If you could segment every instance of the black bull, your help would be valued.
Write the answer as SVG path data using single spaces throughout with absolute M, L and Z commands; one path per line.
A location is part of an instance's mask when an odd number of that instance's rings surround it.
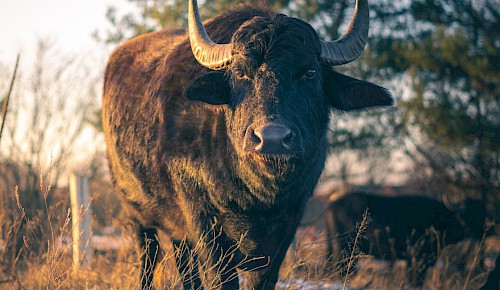
M 103 123 L 111 172 L 116 189 L 133 213 L 138 225 L 138 235 L 143 249 L 141 283 L 143 288 L 151 287 L 159 244 L 156 230 L 165 232 L 178 250 L 176 258 L 185 288 L 198 288 L 204 283 L 206 288 L 238 289 L 237 267 L 244 270 L 249 289 L 273 289 L 277 280 L 279 268 L 300 220 L 306 201 L 311 195 L 324 165 L 327 149 L 325 136 L 330 119 L 330 108 L 346 111 L 392 105 L 392 98 L 384 88 L 334 72 L 332 66 L 351 62 L 362 52 L 368 33 L 368 3 L 360 1 L 349 30 L 340 41 L 322 42 L 309 24 L 297 19 L 274 13 L 266 7 L 239 6 L 220 14 L 206 23 L 207 36 L 197 13 L 196 2 L 190 2 L 188 35 L 182 30 L 166 30 L 148 34 L 129 40 L 114 51 L 106 68 L 103 101 Z M 210 281 L 201 282 L 198 264 Z M 193 267 L 188 267 L 187 259 L 194 259 Z M 202 245 L 198 251 L 192 252 L 194 245 Z
M 369 215 L 367 228 L 363 233 L 358 245 L 361 252 L 373 256 L 378 259 L 390 260 L 403 259 L 408 262 L 408 267 L 411 271 L 410 282 L 415 285 L 421 285 L 424 281 L 426 270 L 437 262 L 437 249 L 443 246 L 456 243 L 466 238 L 481 239 L 485 231 L 486 210 L 480 201 L 473 200 L 467 200 L 464 207 L 458 211 L 449 209 L 442 203 L 436 200 L 421 196 L 384 196 L 369 194 L 362 192 L 351 192 L 330 203 L 325 213 L 325 219 L 329 243 L 328 250 L 332 263 L 345 260 L 346 255 L 351 251 L 350 244 L 356 234 L 356 227 L 362 219 L 365 209 Z M 344 267 L 342 262 L 337 266 Z

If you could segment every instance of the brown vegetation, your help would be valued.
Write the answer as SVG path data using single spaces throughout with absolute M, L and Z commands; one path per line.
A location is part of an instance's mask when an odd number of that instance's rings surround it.
M 13 194 L 18 201 L 17 208 L 0 213 L 0 289 L 104 289 L 108 288 L 123 289 L 133 289 L 139 287 L 137 278 L 140 272 L 139 250 L 132 242 L 126 243 L 117 251 L 93 251 L 90 268 L 72 269 L 71 252 L 71 228 L 69 206 L 61 201 L 54 204 L 46 204 L 45 210 L 28 216 L 19 198 L 18 192 L 14 190 Z M 352 252 L 345 259 L 362 258 L 356 276 L 340 278 L 340 271 L 326 272 L 326 239 L 321 227 L 312 226 L 300 229 L 297 234 L 296 251 L 290 253 L 280 272 L 280 279 L 276 289 L 363 289 L 368 287 L 372 289 L 412 289 L 407 285 L 411 274 L 404 263 L 398 263 L 392 268 L 357 251 L 357 240 L 363 238 L 363 231 L 368 219 L 363 219 L 358 226 L 358 234 L 352 244 Z M 495 258 L 495 254 L 500 252 L 500 239 L 484 239 L 479 243 L 465 242 L 439 250 L 440 259 L 438 264 L 428 271 L 423 289 L 477 289 L 483 284 Z M 158 257 L 159 262 L 154 283 L 155 287 L 165 289 L 179 289 L 180 279 L 175 266 L 175 252 L 170 242 L 164 240 L 163 246 L 164 252 Z M 49 195 L 58 195 L 46 181 L 47 177 L 41 175 L 39 184 L 46 202 Z M 27 229 L 21 247 L 14 245 L 21 224 L 25 224 Z M 224 265 L 217 265 L 220 272 L 225 270 Z M 208 285 L 209 290 L 218 285 Z M 51 200 L 62 200 L 60 196 Z M 409 245 L 410 249 L 419 245 Z M 200 250 L 197 246 L 193 252 Z

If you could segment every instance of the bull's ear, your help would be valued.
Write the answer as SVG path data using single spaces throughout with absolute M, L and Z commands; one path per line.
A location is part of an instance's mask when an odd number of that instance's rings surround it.
M 229 100 L 230 92 L 230 88 L 227 80 L 223 72 L 215 71 L 216 72 L 211 72 L 198 77 L 191 81 L 187 86 L 184 92 L 185 97 L 191 100 L 195 100 L 203 102 L 208 104 L 215 105 L 219 105 L 228 104 Z
M 330 67 L 325 67 L 324 72 L 324 90 L 330 105 L 334 108 L 347 111 L 373 107 L 381 107 L 393 105 L 393 99 L 388 90 L 369 82 L 356 79 L 339 73 L 335 71 Z

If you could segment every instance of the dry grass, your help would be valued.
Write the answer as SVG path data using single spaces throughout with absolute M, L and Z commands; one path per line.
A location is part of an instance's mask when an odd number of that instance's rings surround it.
M 364 289 L 368 287 L 371 289 L 423 289 L 434 290 L 465 289 L 479 289 L 485 281 L 489 271 L 493 268 L 496 255 L 500 252 L 500 239 L 497 237 L 484 238 L 480 241 L 466 240 L 457 244 L 448 246 L 442 249 L 438 249 L 438 261 L 435 266 L 428 269 L 425 281 L 421 288 L 416 288 L 412 287 L 410 281 L 414 278 L 413 274 L 415 269 L 410 268 L 405 261 L 399 261 L 392 265 L 387 261 L 381 261 L 370 258 L 361 259 L 358 268 L 358 272 L 349 285 L 350 289 Z M 416 252 L 421 245 L 409 245 L 408 251 Z M 415 261 L 417 266 L 422 266 L 421 261 Z
M 484 283 L 489 270 L 491 270 L 495 256 L 500 250 L 500 241 L 494 238 L 492 239 L 487 239 L 481 248 L 480 243 L 473 243 L 466 241 L 457 245 L 448 246 L 440 253 L 438 262 L 435 267 L 428 269 L 425 283 L 420 289 L 438 290 L 459 289 L 478 289 Z M 349 285 L 351 289 L 365 289 L 368 285 L 370 289 L 415 289 L 409 283 L 411 272 L 407 267 L 406 262 L 400 261 L 393 266 L 387 262 L 383 262 L 372 259 L 365 259 L 360 261 L 358 275 L 354 277 Z M 482 261 L 479 263 L 473 263 L 474 256 L 478 256 L 476 261 Z
M 361 243 L 362 236 L 366 229 L 368 225 L 368 221 L 369 217 L 368 210 L 365 209 L 361 221 L 357 222 L 356 229 L 356 235 L 354 239 L 350 244 L 350 250 L 348 254 L 345 259 L 347 260 L 345 272 L 346 273 L 343 279 L 343 288 L 346 288 L 353 271 L 356 266 L 356 263 L 359 258 L 357 257 L 361 254 L 359 248 L 359 243 Z
M 18 208 L 0 212 L 0 289 L 138 289 L 140 268 L 139 250 L 132 241 L 119 250 L 93 254 L 90 267 L 76 270 L 72 267 L 71 244 L 62 242 L 70 240 L 71 232 L 70 211 L 59 209 L 66 204 L 47 204 L 47 197 L 51 192 L 50 184 L 46 184 L 41 176 L 40 184 L 45 200 L 44 209 L 28 217 L 16 190 L 12 194 L 16 197 Z M 368 217 L 366 214 L 358 226 L 358 233 L 353 241 L 350 253 L 346 256 L 347 274 L 342 278 L 339 272 L 327 272 L 326 239 L 322 231 L 309 228 L 300 230 L 297 236 L 296 251 L 289 254 L 280 271 L 280 279 L 276 289 L 366 289 L 410 289 L 409 284 L 410 272 L 404 263 L 397 263 L 393 266 L 367 258 L 357 247 L 367 223 Z M 466 242 L 439 250 L 440 259 L 436 266 L 428 271 L 423 289 L 477 289 L 486 279 L 488 267 L 492 267 L 491 261 L 500 250 L 500 239 L 490 238 L 477 243 Z M 156 271 L 154 284 L 157 289 L 180 289 L 181 279 L 175 265 L 174 248 L 168 240 L 160 236 L 162 250 Z M 199 273 L 207 284 L 206 289 L 216 288 L 225 281 L 208 281 L 202 272 Z M 193 250 L 194 255 L 204 248 L 216 247 L 213 243 L 205 244 L 200 242 Z M 222 272 L 230 270 L 226 265 L 220 264 L 211 270 Z M 238 248 L 236 247 L 224 254 L 230 258 Z M 353 262 L 360 259 L 359 265 Z M 353 273 L 356 266 L 357 274 Z M 125 236 L 130 236 L 123 230 Z M 16 240 L 22 243 L 16 245 Z M 236 279 L 237 275 L 229 278 Z

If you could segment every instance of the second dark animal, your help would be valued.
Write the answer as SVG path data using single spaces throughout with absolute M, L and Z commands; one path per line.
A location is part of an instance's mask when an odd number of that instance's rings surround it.
M 363 253 L 373 255 L 376 259 L 390 260 L 403 259 L 407 261 L 410 272 L 410 282 L 415 286 L 420 286 L 424 282 L 426 270 L 436 263 L 438 245 L 441 247 L 461 241 L 466 238 L 481 239 L 485 230 L 484 226 L 487 215 L 486 210 L 480 201 L 473 200 L 467 200 L 462 211 L 454 211 L 447 208 L 443 203 L 433 199 L 421 196 L 398 196 L 392 197 L 369 194 L 364 192 L 351 192 L 330 203 L 325 215 L 329 243 L 328 250 L 333 263 L 344 260 L 344 255 L 350 251 L 349 245 L 356 233 L 356 222 L 360 222 L 366 209 L 369 213 L 369 223 L 359 244 L 359 250 Z M 338 263 L 344 269 L 344 263 Z

